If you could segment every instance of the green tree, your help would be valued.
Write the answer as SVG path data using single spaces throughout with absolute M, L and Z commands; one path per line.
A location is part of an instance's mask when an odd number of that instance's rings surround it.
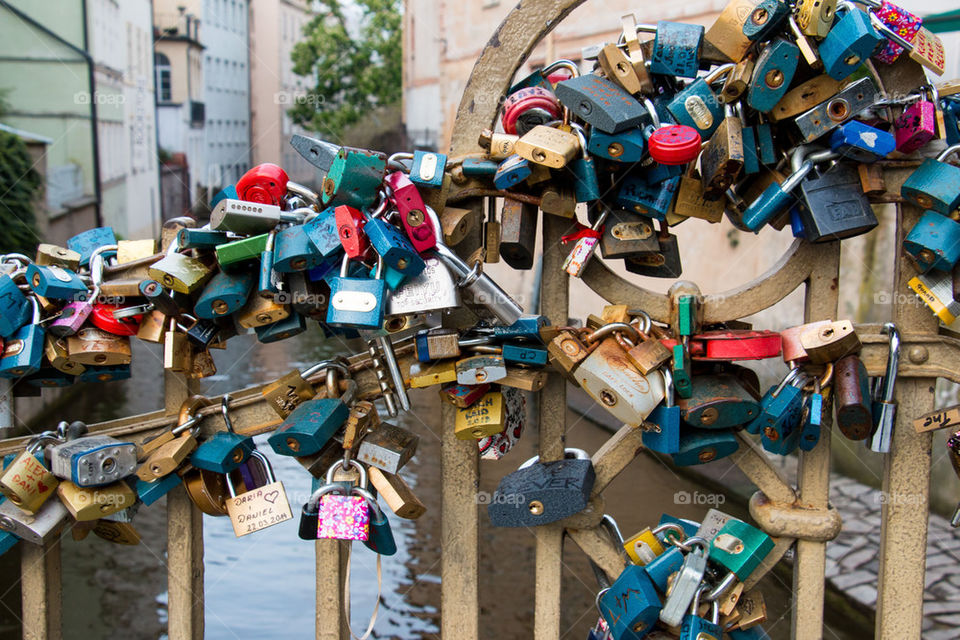
M 34 207 L 38 193 L 42 185 L 42 177 L 33 167 L 33 161 L 24 141 L 16 135 L 0 130 L 0 227 L 4 230 L 0 235 L 0 253 L 18 252 L 33 256 L 38 242 L 38 234 L 34 213 Z M 0 91 L 0 117 L 7 109 L 4 93 Z
M 395 103 L 401 98 L 401 40 L 402 0 L 317 0 L 314 5 L 318 14 L 304 29 L 304 39 L 295 45 L 292 53 L 293 71 L 297 74 L 315 79 L 315 85 L 308 90 L 306 95 L 298 97 L 289 112 L 294 122 L 328 137 L 341 135 L 345 127 L 355 123 L 375 108 Z M 359 21 L 351 21 L 349 14 L 353 7 L 364 12 Z

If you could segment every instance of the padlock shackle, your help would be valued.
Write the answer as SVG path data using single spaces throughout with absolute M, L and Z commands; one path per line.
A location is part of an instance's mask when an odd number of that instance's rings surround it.
M 351 488 L 351 493 L 358 496 L 363 497 L 367 504 L 375 513 L 378 520 L 383 518 L 383 512 L 374 496 L 368 489 L 356 486 Z
M 614 333 L 619 332 L 626 333 L 635 344 L 640 342 L 640 333 L 637 328 L 632 325 L 621 322 L 610 323 L 599 328 L 584 336 L 584 342 L 591 344 Z
M 344 487 L 338 484 L 329 483 L 323 485 L 314 491 L 309 497 L 305 507 L 308 511 L 316 511 L 321 497 L 329 493 L 344 491 Z
M 675 406 L 675 390 L 672 373 L 668 367 L 661 367 L 659 370 L 664 380 L 664 390 L 665 388 L 664 404 L 665 408 L 671 408 Z
M 777 397 L 784 388 L 800 375 L 801 371 L 800 366 L 795 366 L 790 370 L 771 393 L 771 397 Z
M 289 180 L 288 180 L 286 184 L 288 192 L 301 197 L 316 204 L 320 203 L 320 195 L 308 187 L 299 183 Z
M 703 77 L 704 80 L 708 85 L 712 83 L 722 76 L 724 77 L 728 75 L 736 68 L 736 64 L 731 62 L 732 63 L 723 63 Z
M 56 431 L 49 430 L 40 433 L 29 440 L 24 450 L 29 454 L 35 453 L 41 448 L 47 444 L 61 443 L 66 441 L 58 435 Z
M 894 31 L 888 26 L 873 12 L 869 11 L 869 18 L 871 23 L 875 29 L 888 39 L 901 46 L 909 53 L 913 52 L 915 48 L 913 44 Z
M 255 448 L 250 455 L 250 459 L 256 459 L 260 463 L 267 480 L 267 485 L 276 482 L 276 477 L 271 464 L 265 454 Z
M 575 78 L 580 76 L 580 69 L 574 61 L 567 59 L 559 59 L 544 67 L 541 71 L 545 78 L 551 72 L 561 68 L 566 69 L 571 72 L 571 77 Z
M 705 595 L 705 601 L 715 603 L 727 593 L 737 582 L 736 574 L 731 571 L 714 587 Z
M 8 253 L 0 256 L 0 262 L 6 262 L 10 261 L 19 262 L 25 265 L 33 264 L 33 260 L 23 254 L 19 253 Z
M 366 488 L 368 479 L 366 470 L 364 466 L 355 460 L 340 459 L 333 463 L 328 470 L 325 479 L 328 484 L 333 484 L 336 470 L 340 468 L 346 469 L 348 466 L 358 469 L 359 477 L 357 487 Z
M 648 97 L 644 97 L 642 102 L 651 119 L 654 129 L 661 129 L 662 124 L 654 104 Z
M 577 448 L 564 448 L 564 459 L 592 460 L 591 458 L 585 450 Z M 524 469 L 532 466 L 539 461 L 540 455 L 538 454 L 527 460 L 518 467 L 518 470 Z
M 955 144 L 950 146 L 949 146 L 936 156 L 936 160 L 939 162 L 943 162 L 951 155 L 960 151 L 960 144 Z
M 349 376 L 349 371 L 346 365 L 335 359 L 328 359 L 319 362 L 299 372 L 300 376 L 305 379 L 325 370 L 331 369 L 335 369 L 345 376 Z
M 686 533 L 680 525 L 673 523 L 666 523 L 651 530 L 651 533 L 655 536 L 659 538 L 659 534 L 666 532 L 672 532 L 675 534 L 672 539 L 682 542 L 686 539 Z M 664 534 L 663 539 L 669 542 L 670 536 Z
M 229 394 L 224 394 L 221 398 L 220 403 L 221 413 L 228 432 L 234 434 L 236 433 L 233 426 L 232 421 L 229 416 L 229 403 L 231 398 Z
M 900 351 L 900 335 L 896 325 L 891 322 L 886 322 L 881 329 L 881 333 L 889 336 L 888 360 L 886 365 L 885 374 L 879 387 L 879 396 L 877 399 L 884 403 L 891 404 L 893 399 L 895 384 L 898 372 L 899 357 Z
M 620 551 L 625 555 L 625 550 L 623 549 L 624 539 L 621 529 L 615 519 L 610 514 L 604 514 L 599 524 L 602 527 L 610 534 Z

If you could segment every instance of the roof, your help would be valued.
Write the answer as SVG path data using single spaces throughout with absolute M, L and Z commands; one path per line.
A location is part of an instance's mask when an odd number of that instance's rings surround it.
M 29 132 L 19 129 L 0 123 L 0 130 L 8 132 L 21 138 L 28 142 L 37 142 L 49 145 L 53 144 L 54 140 L 52 138 Z
M 942 33 L 956 31 L 960 31 L 960 9 L 924 16 L 922 20 L 922 25 L 934 33 Z

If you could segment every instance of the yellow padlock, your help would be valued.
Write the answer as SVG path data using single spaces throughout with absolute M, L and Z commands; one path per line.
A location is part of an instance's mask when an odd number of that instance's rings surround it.
M 0 476 L 0 491 L 14 505 L 30 515 L 35 514 L 58 486 L 59 481 L 46 466 L 37 459 L 35 453 L 44 442 L 59 440 L 42 436 L 29 444 L 25 451 L 21 452 L 3 472 Z
M 464 440 L 479 439 L 497 434 L 503 431 L 505 426 L 505 414 L 503 404 L 503 396 L 501 391 L 497 390 L 487 393 L 470 407 L 458 408 L 455 423 L 455 437 Z
M 663 553 L 665 549 L 660 541 L 650 528 L 646 528 L 624 542 L 624 547 L 628 555 L 634 563 L 640 566 L 644 566 Z
M 57 487 L 57 494 L 76 521 L 91 521 L 117 512 L 133 505 L 136 501 L 136 494 L 126 482 L 119 481 L 109 485 L 100 487 L 79 487 L 70 481 L 63 481 Z

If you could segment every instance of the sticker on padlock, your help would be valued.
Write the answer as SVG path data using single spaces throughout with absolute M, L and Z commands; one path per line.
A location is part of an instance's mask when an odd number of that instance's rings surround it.
M 137 464 L 137 447 L 132 443 L 120 441 L 108 436 L 92 435 L 52 446 L 48 451 L 51 472 L 59 478 L 72 481 L 78 486 L 85 487 L 105 485 L 122 479 L 132 474 Z

